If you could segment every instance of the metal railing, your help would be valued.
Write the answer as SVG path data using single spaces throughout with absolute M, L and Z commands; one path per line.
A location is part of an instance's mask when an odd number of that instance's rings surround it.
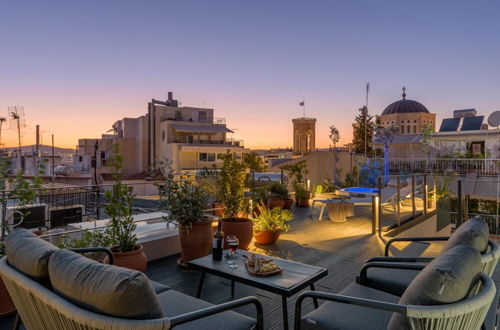
M 242 140 L 229 139 L 223 140 L 219 140 L 197 139 L 190 139 L 184 138 L 186 139 L 173 139 L 172 138 L 171 143 L 195 144 L 210 145 L 215 145 L 234 146 L 243 147 L 244 145 L 244 141 Z
M 450 212 L 451 218 L 451 223 L 456 226 L 472 218 L 478 217 L 484 220 L 488 223 L 490 234 L 498 235 L 500 230 L 499 225 L 500 216 L 494 214 L 472 213 L 462 213 L 461 220 L 458 212 Z
M 500 171 L 500 159 L 478 159 L 470 158 L 466 159 L 462 158 L 415 158 L 411 159 L 405 158 L 393 158 L 389 160 L 389 169 L 391 173 L 399 173 L 403 172 L 414 173 L 443 173 L 444 171 L 451 170 L 459 174 L 465 174 L 471 172 L 476 172 L 477 174 L 490 175 L 497 175 Z M 383 158 L 378 160 L 383 162 Z

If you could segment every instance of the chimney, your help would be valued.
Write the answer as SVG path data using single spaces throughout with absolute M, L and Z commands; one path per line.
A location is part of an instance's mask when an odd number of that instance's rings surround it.
M 172 101 L 173 97 L 173 93 L 172 92 L 168 92 L 168 100 L 171 101 Z

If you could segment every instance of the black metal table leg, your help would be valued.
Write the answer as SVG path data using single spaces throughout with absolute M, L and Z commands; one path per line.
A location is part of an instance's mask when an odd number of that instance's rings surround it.
M 202 272 L 198 288 L 197 293 L 197 298 L 200 298 L 201 294 L 201 292 L 203 285 L 205 274 L 205 272 Z
M 231 280 L 231 299 L 234 299 L 235 287 L 235 281 L 233 280 Z
M 313 303 L 316 310 L 319 306 L 317 298 L 313 298 Z M 313 291 L 315 291 L 315 287 L 313 283 L 310 285 L 310 289 Z
M 286 296 L 282 296 L 282 306 L 283 320 L 283 324 L 284 330 L 288 330 L 288 317 L 287 304 L 287 300 Z

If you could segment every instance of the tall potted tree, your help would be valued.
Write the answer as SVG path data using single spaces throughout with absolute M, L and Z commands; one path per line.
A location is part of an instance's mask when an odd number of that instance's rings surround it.
M 225 208 L 225 218 L 222 219 L 222 229 L 225 235 L 236 235 L 239 240 L 241 249 L 247 249 L 252 239 L 253 231 L 253 224 L 251 220 L 246 217 L 241 216 L 245 210 L 245 205 L 244 188 L 246 179 L 245 166 L 236 159 L 233 154 L 228 151 L 223 157 L 224 164 L 220 172 L 219 181 L 219 189 L 221 201 Z
M 132 188 L 122 183 L 122 176 L 121 172 L 123 161 L 123 157 L 120 152 L 120 144 L 113 144 L 113 151 L 110 163 L 114 170 L 113 175 L 115 182 L 111 190 L 104 192 L 108 202 L 105 206 L 105 212 L 110 218 L 106 228 L 106 232 L 109 237 L 115 265 L 145 272 L 147 265 L 147 259 L 142 246 L 137 244 L 137 237 L 134 233 L 136 226 L 133 220 L 132 212 L 134 193 L 133 195 Z
M 170 168 L 164 182 L 159 184 L 160 202 L 160 208 L 168 212 L 167 221 L 175 221 L 179 227 L 179 237 L 182 254 L 181 258 L 177 260 L 179 266 L 186 268 L 188 261 L 210 254 L 212 243 L 212 220 L 204 215 L 204 210 L 208 207 L 209 201 L 209 195 L 201 186 L 193 184 L 187 181 L 180 184 L 176 182 Z

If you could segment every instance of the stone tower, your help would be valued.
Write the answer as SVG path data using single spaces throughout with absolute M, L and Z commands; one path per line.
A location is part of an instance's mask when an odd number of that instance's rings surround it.
M 293 149 L 295 154 L 304 154 L 315 151 L 315 128 L 316 118 L 303 118 L 298 118 L 292 119 L 293 125 Z

